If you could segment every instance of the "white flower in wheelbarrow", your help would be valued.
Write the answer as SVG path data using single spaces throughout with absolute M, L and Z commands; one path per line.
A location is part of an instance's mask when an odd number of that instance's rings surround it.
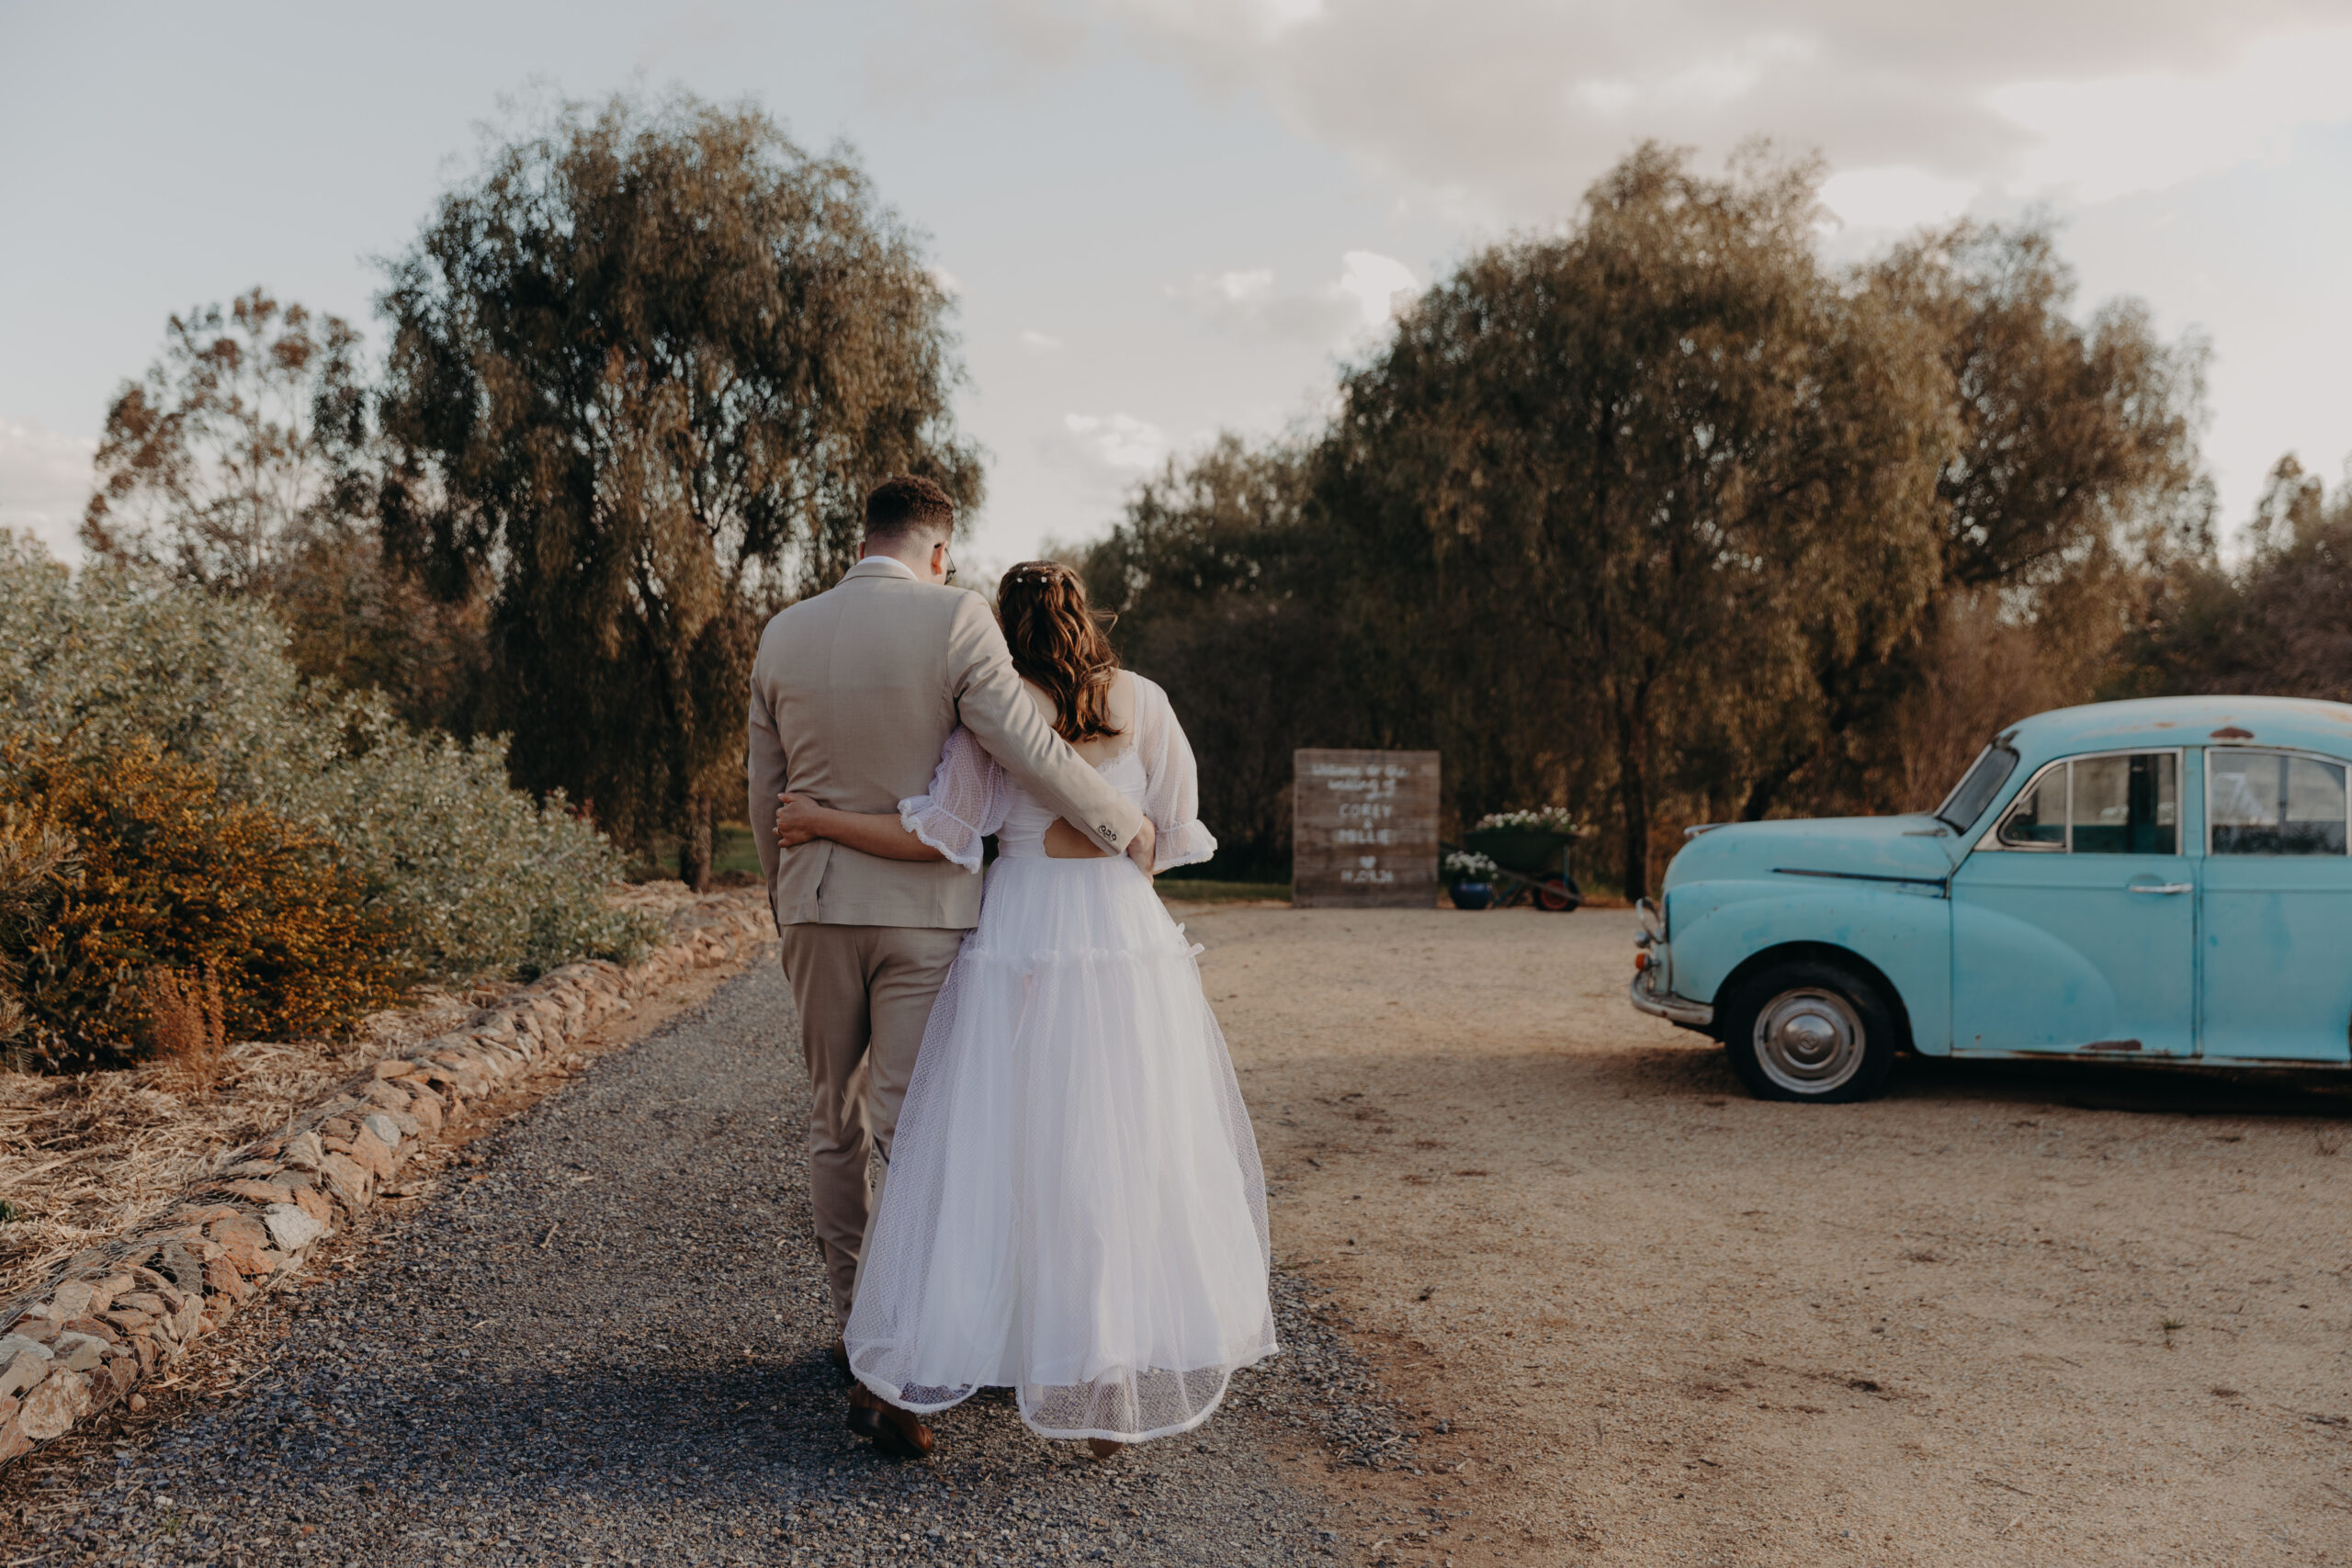
M 1544 807 L 1488 814 L 1477 822 L 1474 830 L 1506 829 L 1532 829 L 1562 833 L 1576 832 L 1576 824 L 1571 814 L 1565 807 Z

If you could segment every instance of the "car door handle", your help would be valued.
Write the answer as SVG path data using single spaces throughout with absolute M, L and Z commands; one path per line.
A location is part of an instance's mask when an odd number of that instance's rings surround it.
M 2126 891 L 2133 894 L 2175 895 L 2188 893 L 2193 890 L 2193 885 L 2188 883 L 2170 883 L 2166 884 L 2134 884 L 2127 886 Z

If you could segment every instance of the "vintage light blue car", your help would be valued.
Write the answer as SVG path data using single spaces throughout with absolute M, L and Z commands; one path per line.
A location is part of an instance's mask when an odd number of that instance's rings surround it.
M 1751 1092 L 1777 1100 L 1849 1100 L 1878 1091 L 1898 1050 L 1978 1058 L 2085 1057 L 2268 1067 L 2352 1066 L 2352 856 L 2346 855 L 2352 705 L 2278 698 L 2197 697 L 2107 703 L 2038 715 L 1995 738 L 1933 815 L 1748 823 L 1698 829 L 1669 866 L 1659 907 L 1644 900 L 1633 1005 L 1720 1039 Z

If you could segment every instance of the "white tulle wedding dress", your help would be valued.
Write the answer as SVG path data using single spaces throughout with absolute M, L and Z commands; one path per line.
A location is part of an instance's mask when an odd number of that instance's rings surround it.
M 1193 948 L 1130 858 L 1049 859 L 1042 841 L 1056 815 L 1029 797 L 960 729 L 949 740 L 929 794 L 901 803 L 902 822 L 954 862 L 978 871 L 984 834 L 1000 835 L 981 912 L 933 1008 L 899 1121 L 845 1337 L 854 1375 L 885 1399 L 918 1413 L 936 1412 L 987 1386 L 1012 1389 L 1024 1421 L 1044 1437 L 1136 1442 L 1188 1430 L 1212 1415 L 1235 1371 L 1274 1353 L 1266 1206 L 1259 1154 L 1221 1032 L 1203 992 Z M 1131 745 L 1100 767 L 1155 823 L 1159 868 L 1207 859 L 1216 843 L 1197 819 L 1196 763 L 1161 690 L 1137 677 Z

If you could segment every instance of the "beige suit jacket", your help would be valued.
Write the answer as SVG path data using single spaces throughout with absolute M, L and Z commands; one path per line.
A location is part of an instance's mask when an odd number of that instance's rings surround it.
M 960 721 L 1022 785 L 1118 853 L 1141 827 L 1139 810 L 1058 737 L 1023 690 L 995 618 L 978 593 L 921 581 L 900 562 L 878 556 L 860 561 L 834 588 L 780 611 L 765 627 L 752 670 L 749 720 L 749 815 L 778 926 L 804 923 L 967 929 L 978 924 L 981 879 L 949 863 L 888 861 L 820 840 L 779 852 L 772 822 L 778 794 L 801 793 L 825 806 L 861 813 L 895 812 L 901 798 L 926 793 L 948 735 Z

